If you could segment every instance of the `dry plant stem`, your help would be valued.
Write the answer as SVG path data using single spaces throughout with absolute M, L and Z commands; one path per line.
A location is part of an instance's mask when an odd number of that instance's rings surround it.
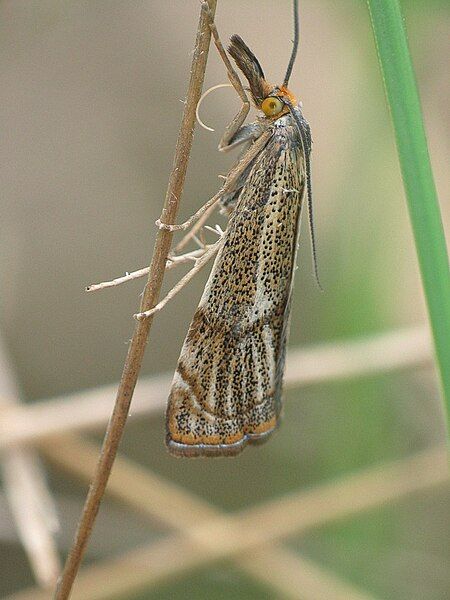
M 55 534 L 59 528 L 53 499 L 46 485 L 45 475 L 38 457 L 33 449 L 19 448 L 6 450 L 2 458 L 1 473 L 6 496 L 14 519 L 19 539 L 26 554 L 35 579 L 40 587 L 51 590 L 54 586 L 61 568 Z
M 59 523 L 54 502 L 46 483 L 45 475 L 35 449 L 17 446 L 12 446 L 5 449 L 0 457 L 0 469 L 4 489 L 21 543 L 25 551 L 35 578 L 39 585 L 45 588 L 53 588 L 60 569 L 60 564 L 57 546 L 54 534 L 59 528 Z M 0 408 L 2 422 L 9 411 L 21 407 L 19 386 L 5 345 L 0 337 Z
M 94 524 L 124 428 L 134 390 L 140 370 L 151 325 L 153 319 L 148 319 L 137 322 L 129 348 L 117 394 L 114 409 L 108 425 L 99 459 L 78 526 L 74 541 L 55 593 L 55 600 L 66 600 L 69 596 Z M 164 223 L 173 224 L 177 216 L 185 179 L 188 161 L 192 145 L 196 106 L 201 95 L 208 54 L 211 35 L 208 16 L 204 9 L 201 9 L 188 89 L 182 122 L 176 146 L 174 161 L 161 218 Z M 159 231 L 156 238 L 148 279 L 141 302 L 141 312 L 148 310 L 156 303 L 161 289 L 166 263 L 172 240 L 172 232 Z M 208 4 L 213 16 L 215 12 L 216 0 L 209 0 Z

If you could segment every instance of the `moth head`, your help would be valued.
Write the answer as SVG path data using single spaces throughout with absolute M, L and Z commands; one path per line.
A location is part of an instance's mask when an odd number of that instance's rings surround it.
M 273 87 L 265 78 L 264 73 L 257 58 L 244 42 L 238 35 L 233 35 L 230 41 L 229 52 L 248 81 L 252 99 L 256 107 L 262 111 L 267 119 L 275 120 L 297 107 L 297 100 L 287 87 L 294 65 L 297 53 L 299 41 L 299 31 L 298 0 L 293 0 L 293 13 L 294 37 L 292 50 L 283 83 L 280 87 Z
M 270 93 L 262 102 L 260 108 L 266 117 L 272 119 L 276 119 L 288 113 L 290 109 L 289 107 L 297 105 L 297 101 L 294 95 L 284 86 L 273 89 Z
M 294 95 L 289 91 L 285 85 L 279 87 L 275 87 L 265 79 L 265 75 L 257 58 L 241 38 L 237 35 L 233 35 L 230 41 L 229 52 L 244 75 L 248 82 L 251 97 L 256 108 L 262 111 L 267 118 L 275 120 L 289 112 L 288 103 L 295 106 L 297 102 Z

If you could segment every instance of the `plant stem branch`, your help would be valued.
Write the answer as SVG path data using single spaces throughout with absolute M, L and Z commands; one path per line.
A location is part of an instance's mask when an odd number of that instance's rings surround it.
M 379 60 L 395 132 L 398 153 L 423 284 L 434 341 L 437 363 L 442 385 L 443 395 L 447 402 L 448 412 L 450 417 L 450 276 L 448 259 L 438 200 L 431 167 L 419 98 L 402 16 L 398 0 L 368 0 L 369 7 Z
M 116 398 L 114 409 L 110 419 L 93 479 L 90 486 L 73 544 L 55 593 L 55 600 L 67 600 L 69 596 L 93 527 L 123 432 L 134 390 L 140 370 L 153 318 L 149 318 L 136 323 L 132 339 L 128 351 Z M 175 224 L 183 189 L 188 162 L 192 145 L 196 107 L 201 95 L 211 36 L 208 17 L 204 9 L 201 9 L 186 101 L 181 125 L 176 147 L 174 161 L 161 217 L 162 223 Z M 172 240 L 172 232 L 160 230 L 157 234 L 147 283 L 141 300 L 140 312 L 147 311 L 157 303 L 163 280 L 166 263 Z M 210 11 L 214 16 L 217 0 L 208 0 Z

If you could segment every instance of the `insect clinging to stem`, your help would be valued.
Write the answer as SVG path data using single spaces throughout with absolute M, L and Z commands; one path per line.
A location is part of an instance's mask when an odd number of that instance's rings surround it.
M 282 386 L 290 313 L 300 214 L 303 202 L 307 203 L 316 278 L 315 244 L 312 223 L 311 170 L 310 165 L 311 141 L 310 128 L 294 95 L 287 87 L 295 61 L 299 41 L 298 2 L 294 0 L 294 44 L 283 83 L 275 86 L 268 82 L 257 58 L 238 35 L 232 35 L 228 51 L 247 81 L 251 100 L 260 113 L 255 122 L 243 125 L 251 106 L 246 93 L 223 47 L 212 19 L 210 24 L 215 44 L 226 65 L 229 79 L 242 100 L 241 110 L 226 129 L 219 146 L 219 150 L 229 150 L 245 143 L 249 146 L 228 174 L 220 191 L 183 225 L 168 225 L 158 222 L 159 227 L 173 231 L 187 229 L 197 220 L 197 225 L 177 247 L 184 245 L 218 202 L 229 216 L 228 226 L 216 243 L 208 247 L 195 266 L 166 298 L 150 311 L 138 314 L 136 318 L 145 318 L 157 311 L 216 253 L 216 257 L 206 286 L 184 342 L 170 392 L 166 417 L 168 450 L 176 456 L 227 456 L 239 454 L 246 445 L 264 442 L 276 428 L 280 419 Z M 210 11 L 204 2 L 204 11 Z

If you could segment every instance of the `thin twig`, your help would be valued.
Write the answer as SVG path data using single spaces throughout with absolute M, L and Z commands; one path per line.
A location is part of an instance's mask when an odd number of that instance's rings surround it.
M 55 594 L 55 600 L 67 600 L 69 596 L 92 530 L 117 451 L 129 411 L 131 401 L 141 366 L 153 318 L 149 318 L 136 323 L 132 339 L 130 344 L 116 398 L 114 409 L 108 425 L 99 459 L 78 526 L 73 545 L 69 554 Z M 201 9 L 191 69 L 191 73 L 182 121 L 176 147 L 173 167 L 169 180 L 164 206 L 160 218 L 163 223 L 174 224 L 178 213 L 192 144 L 196 107 L 201 95 L 211 36 L 208 17 L 204 9 Z M 148 310 L 156 304 L 162 284 L 173 235 L 170 231 L 159 230 L 157 234 L 150 266 L 148 279 L 141 302 L 140 313 Z M 207 0 L 213 17 L 217 0 Z
M 39 458 L 34 451 L 24 448 L 8 449 L 2 457 L 1 473 L 6 496 L 14 519 L 19 539 L 26 554 L 35 579 L 42 588 L 50 589 L 54 587 L 61 567 L 55 535 L 59 528 L 54 502 L 46 483 L 45 476 Z
M 60 528 L 54 502 L 46 483 L 44 472 L 38 456 L 34 449 L 14 446 L 5 449 L 0 458 L 0 467 L 4 488 L 17 529 L 20 540 L 25 551 L 35 578 L 40 586 L 48 588 L 54 586 L 60 567 L 58 552 L 54 534 Z M 7 355 L 7 351 L 0 338 L 0 410 L 3 416 L 10 410 L 21 409 L 20 394 L 14 371 Z
M 416 326 L 359 339 L 324 343 L 302 348 L 293 348 L 288 351 L 285 381 L 285 387 L 289 388 L 364 376 L 379 372 L 390 372 L 395 370 L 430 365 L 432 358 L 430 334 L 427 326 Z M 49 435 L 72 431 L 93 429 L 103 426 L 109 418 L 111 397 L 117 387 L 115 383 L 24 406 L 12 407 L 3 414 L 0 423 L 0 450 L 15 445 L 34 442 Z M 163 411 L 169 390 L 172 374 L 141 378 L 137 386 L 130 418 Z

